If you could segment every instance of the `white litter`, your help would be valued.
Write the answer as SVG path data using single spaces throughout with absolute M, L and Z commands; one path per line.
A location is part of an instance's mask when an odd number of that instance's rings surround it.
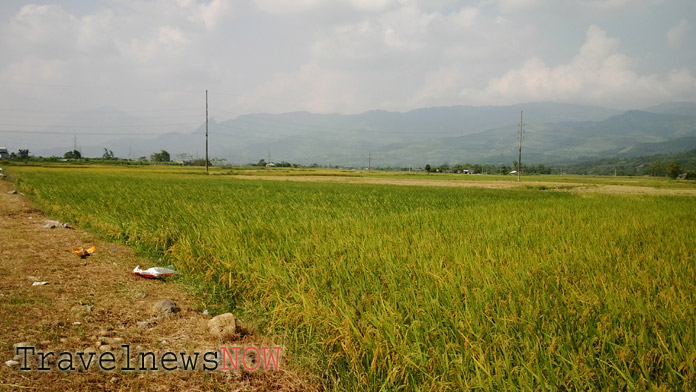
M 152 279 L 167 277 L 171 276 L 178 273 L 177 271 L 168 268 L 160 267 L 152 267 L 145 270 L 142 270 L 139 265 L 134 268 L 133 273 L 140 276 L 147 278 Z
M 40 286 L 49 284 L 49 282 L 45 281 L 41 282 L 37 281 L 38 282 L 34 282 L 33 281 L 32 286 Z

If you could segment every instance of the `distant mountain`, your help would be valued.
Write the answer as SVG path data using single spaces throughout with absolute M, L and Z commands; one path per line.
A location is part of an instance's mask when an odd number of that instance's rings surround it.
M 509 164 L 517 158 L 520 111 L 524 112 L 523 162 L 555 164 L 623 155 L 669 153 L 690 148 L 696 135 L 695 103 L 672 103 L 655 106 L 642 111 L 623 112 L 600 107 L 542 102 L 504 106 L 457 106 L 425 108 L 404 112 L 372 111 L 351 115 L 300 112 L 277 114 L 250 114 L 219 122 L 211 117 L 209 124 L 210 156 L 225 158 L 231 163 L 244 164 L 267 158 L 270 152 L 272 161 L 285 161 L 306 164 L 316 163 L 357 167 L 367 166 L 369 157 L 373 166 L 392 167 L 419 166 L 444 163 L 476 163 Z M 204 124 L 195 129 L 162 126 L 151 120 L 138 118 L 111 108 L 104 108 L 74 116 L 48 129 L 27 146 L 34 154 L 59 155 L 72 148 L 73 141 L 72 132 L 78 134 L 78 143 L 86 156 L 101 156 L 104 148 L 110 148 L 117 156 L 137 159 L 165 148 L 175 158 L 182 153 L 202 157 L 205 151 Z M 172 132 L 155 137 L 145 135 L 166 129 Z
M 653 106 L 644 110 L 644 111 L 649 112 L 661 114 L 670 114 L 685 115 L 696 116 L 696 103 L 688 102 L 673 102 L 671 103 L 664 103 L 659 105 Z
M 564 122 L 554 123 L 532 123 L 526 121 L 523 143 L 523 162 L 532 163 L 566 163 L 577 160 L 589 160 L 628 152 L 634 148 L 640 155 L 667 152 L 683 151 L 691 147 L 691 140 L 684 137 L 696 137 L 696 119 L 690 116 L 657 114 L 639 111 L 629 111 L 601 121 Z M 472 162 L 497 164 L 510 162 L 517 159 L 517 152 L 519 141 L 516 127 L 509 126 L 504 128 L 493 129 L 469 135 L 429 140 L 423 143 L 400 146 L 387 152 L 391 161 L 400 156 L 421 157 L 417 164 L 440 163 L 432 160 L 441 157 L 441 162 Z M 661 144 L 675 139 L 683 140 L 684 145 L 679 148 L 679 142 Z
M 692 136 L 693 137 L 683 137 L 674 139 L 664 142 L 639 144 L 632 147 L 625 148 L 612 155 L 618 157 L 633 157 L 660 154 L 667 154 L 676 153 L 688 150 L 696 149 L 696 137 Z
M 269 149 L 273 160 L 283 160 L 301 163 L 337 164 L 356 167 L 367 166 L 368 156 L 373 156 L 375 165 L 390 166 L 415 164 L 419 165 L 439 159 L 455 161 L 463 157 L 457 146 L 450 146 L 450 139 L 479 133 L 487 129 L 508 129 L 515 135 L 520 111 L 525 110 L 525 122 L 545 123 L 555 121 L 599 121 L 621 112 L 599 107 L 551 103 L 531 103 L 523 105 L 478 107 L 459 106 L 427 108 L 404 112 L 371 111 L 355 115 L 319 114 L 300 112 L 275 115 L 265 114 L 247 115 L 210 126 L 211 137 L 216 138 L 219 148 L 224 146 L 231 160 L 238 163 L 254 162 L 267 157 Z M 501 146 L 505 151 L 510 150 L 510 144 Z M 499 150 L 500 146 L 486 146 L 487 148 Z

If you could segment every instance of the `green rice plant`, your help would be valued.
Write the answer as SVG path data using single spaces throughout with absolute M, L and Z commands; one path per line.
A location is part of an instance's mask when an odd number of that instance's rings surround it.
M 286 344 L 324 380 L 329 390 L 533 390 L 641 389 L 686 390 L 696 388 L 696 268 L 696 199 L 686 196 L 577 194 L 537 188 L 489 189 L 242 180 L 226 176 L 203 176 L 187 171 L 120 168 L 13 168 L 13 172 L 37 203 L 52 215 L 93 230 L 175 264 L 179 270 L 219 289 L 228 306 Z

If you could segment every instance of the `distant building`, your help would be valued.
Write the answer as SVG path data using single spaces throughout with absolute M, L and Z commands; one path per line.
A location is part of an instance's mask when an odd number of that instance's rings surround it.
M 9 155 L 8 151 L 6 147 L 0 147 L 0 159 L 9 159 Z

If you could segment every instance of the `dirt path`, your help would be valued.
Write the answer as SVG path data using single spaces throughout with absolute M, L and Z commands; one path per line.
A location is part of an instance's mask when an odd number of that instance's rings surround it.
M 669 195 L 681 195 L 696 196 L 696 189 L 676 189 L 635 186 L 591 184 L 535 181 L 518 183 L 511 181 L 468 181 L 456 180 L 402 179 L 359 177 L 324 176 L 278 176 L 236 175 L 232 177 L 243 179 L 266 180 L 284 181 L 309 182 L 356 183 L 397 185 L 408 186 L 468 187 L 495 189 L 509 189 L 528 186 L 535 187 L 545 187 L 549 190 L 556 190 L 583 193 L 634 194 Z
M 138 257 L 126 247 L 100 241 L 97 236 L 78 229 L 44 228 L 46 218 L 20 194 L 8 194 L 14 189 L 12 184 L 0 180 L 0 363 L 0 390 L 91 390 L 126 391 L 137 390 L 240 391 L 265 390 L 296 391 L 317 390 L 301 373 L 288 368 L 287 353 L 283 351 L 278 370 L 246 372 L 229 370 L 201 371 L 204 352 L 226 346 L 232 352 L 234 346 L 275 347 L 280 343 L 251 334 L 231 341 L 219 339 L 208 333 L 207 324 L 211 316 L 203 314 L 203 302 L 180 283 L 145 279 L 131 274 L 135 265 L 150 267 L 152 262 Z M 124 345 L 129 346 L 129 355 L 136 363 L 139 353 L 154 352 L 159 360 L 161 354 L 168 351 L 192 356 L 198 352 L 201 356 L 197 370 L 153 371 L 123 371 L 126 355 Z M 46 366 L 50 371 L 38 371 L 40 356 L 29 356 L 29 363 L 17 358 L 13 345 L 26 342 L 38 352 L 55 352 L 55 360 L 47 356 Z M 88 371 L 80 371 L 78 352 L 88 362 L 92 351 L 96 353 L 95 365 L 104 352 L 114 353 L 116 370 L 104 371 L 93 365 Z M 152 309 L 154 304 L 165 298 L 174 300 L 182 311 L 154 320 L 159 313 Z M 95 255 L 82 260 L 70 251 L 74 247 L 96 245 Z M 76 370 L 59 371 L 57 362 L 72 356 Z M 47 285 L 33 286 L 34 281 L 48 281 Z M 19 365 L 4 363 L 14 359 L 19 359 Z M 107 355 L 104 368 L 112 367 Z M 20 366 L 28 366 L 32 370 L 19 370 Z M 69 367 L 70 363 L 62 362 L 63 367 Z

